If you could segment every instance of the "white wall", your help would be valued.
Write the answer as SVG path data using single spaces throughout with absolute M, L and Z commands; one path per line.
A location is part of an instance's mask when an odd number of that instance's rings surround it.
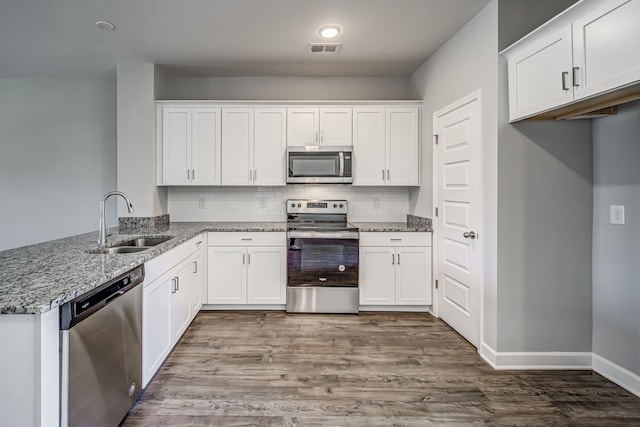
M 0 210 L 0 250 L 41 242 L 98 229 L 99 202 L 104 194 L 116 187 L 116 103 L 115 74 L 97 77 L 18 79 L 0 79 L 0 198 L 2 206 Z M 115 206 L 108 206 L 109 223 L 115 225 Z
M 118 64 L 117 71 L 117 180 L 118 190 L 127 194 L 135 209 L 135 213 L 129 214 L 124 204 L 120 203 L 119 216 L 153 217 L 166 213 L 166 189 L 156 187 L 157 178 L 156 141 L 156 110 L 154 97 L 156 89 L 154 64 L 138 62 Z
M 479 13 L 411 75 L 411 80 L 415 89 L 423 100 L 422 115 L 422 133 L 423 137 L 421 187 L 410 191 L 410 213 L 417 215 L 431 217 L 433 205 L 432 200 L 432 125 L 433 113 L 478 89 L 481 90 L 482 103 L 483 171 L 483 193 L 485 226 L 483 251 L 485 257 L 484 276 L 485 305 L 484 309 L 485 325 L 485 340 L 495 343 L 496 313 L 496 262 L 497 154 L 497 79 L 498 69 L 497 54 L 498 32 L 498 1 L 494 0 Z
M 354 187 L 350 185 L 335 185 L 289 185 L 285 187 L 209 187 L 197 189 L 186 187 L 170 187 L 168 197 L 169 212 L 172 221 L 284 221 L 286 217 L 285 200 L 294 198 L 342 199 L 348 200 L 348 221 L 396 221 L 405 222 L 408 211 L 408 189 L 404 187 Z M 201 208 L 201 199 L 205 206 Z M 377 208 L 374 198 L 378 201 Z
M 637 306 L 640 301 L 640 246 L 638 242 L 640 235 L 640 168 L 637 163 L 640 158 L 640 102 L 620 106 L 617 115 L 593 121 L 594 163 L 593 238 L 593 352 L 640 376 L 640 311 Z M 625 205 L 626 225 L 613 225 L 609 223 L 609 205 Z
M 183 100 L 198 100 L 202 99 L 223 100 L 377 100 L 418 99 L 410 86 L 408 78 L 400 77 L 263 77 L 165 77 L 156 94 L 156 99 Z

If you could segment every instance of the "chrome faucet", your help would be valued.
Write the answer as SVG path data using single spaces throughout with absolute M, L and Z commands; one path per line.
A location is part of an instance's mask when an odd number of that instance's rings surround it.
M 113 191 L 106 194 L 100 203 L 100 217 L 98 244 L 102 247 L 106 245 L 107 237 L 107 227 L 105 215 L 105 204 L 108 198 L 113 195 L 120 196 L 124 199 L 127 205 L 128 212 L 130 213 L 134 212 L 133 206 L 126 195 L 124 193 L 117 191 Z

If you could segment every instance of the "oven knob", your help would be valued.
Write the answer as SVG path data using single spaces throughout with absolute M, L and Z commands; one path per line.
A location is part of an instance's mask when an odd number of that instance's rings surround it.
M 293 208 L 295 208 L 296 204 L 295 206 L 295 203 L 292 203 L 291 206 Z
M 345 206 L 342 204 L 340 204 L 339 207 L 342 208 Z
M 297 206 L 298 208 L 302 208 L 300 207 L 302 206 L 299 202 Z
M 333 208 L 337 208 L 339 206 L 337 204 L 333 204 Z

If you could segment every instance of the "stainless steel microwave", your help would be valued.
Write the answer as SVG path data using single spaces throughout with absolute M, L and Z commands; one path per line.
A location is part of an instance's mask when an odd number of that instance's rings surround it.
M 288 168 L 287 183 L 353 183 L 352 167 L 353 163 L 353 149 L 349 146 L 300 146 L 298 147 L 288 147 L 287 152 L 287 164 Z

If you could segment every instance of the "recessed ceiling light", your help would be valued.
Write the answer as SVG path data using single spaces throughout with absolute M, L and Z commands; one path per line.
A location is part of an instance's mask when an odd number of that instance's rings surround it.
M 105 21 L 97 21 L 95 25 L 99 28 L 108 31 L 112 31 L 116 29 L 115 25 L 109 22 Z
M 319 33 L 322 37 L 327 38 L 333 38 L 337 36 L 340 32 L 340 28 L 336 25 L 327 25 L 320 28 Z

